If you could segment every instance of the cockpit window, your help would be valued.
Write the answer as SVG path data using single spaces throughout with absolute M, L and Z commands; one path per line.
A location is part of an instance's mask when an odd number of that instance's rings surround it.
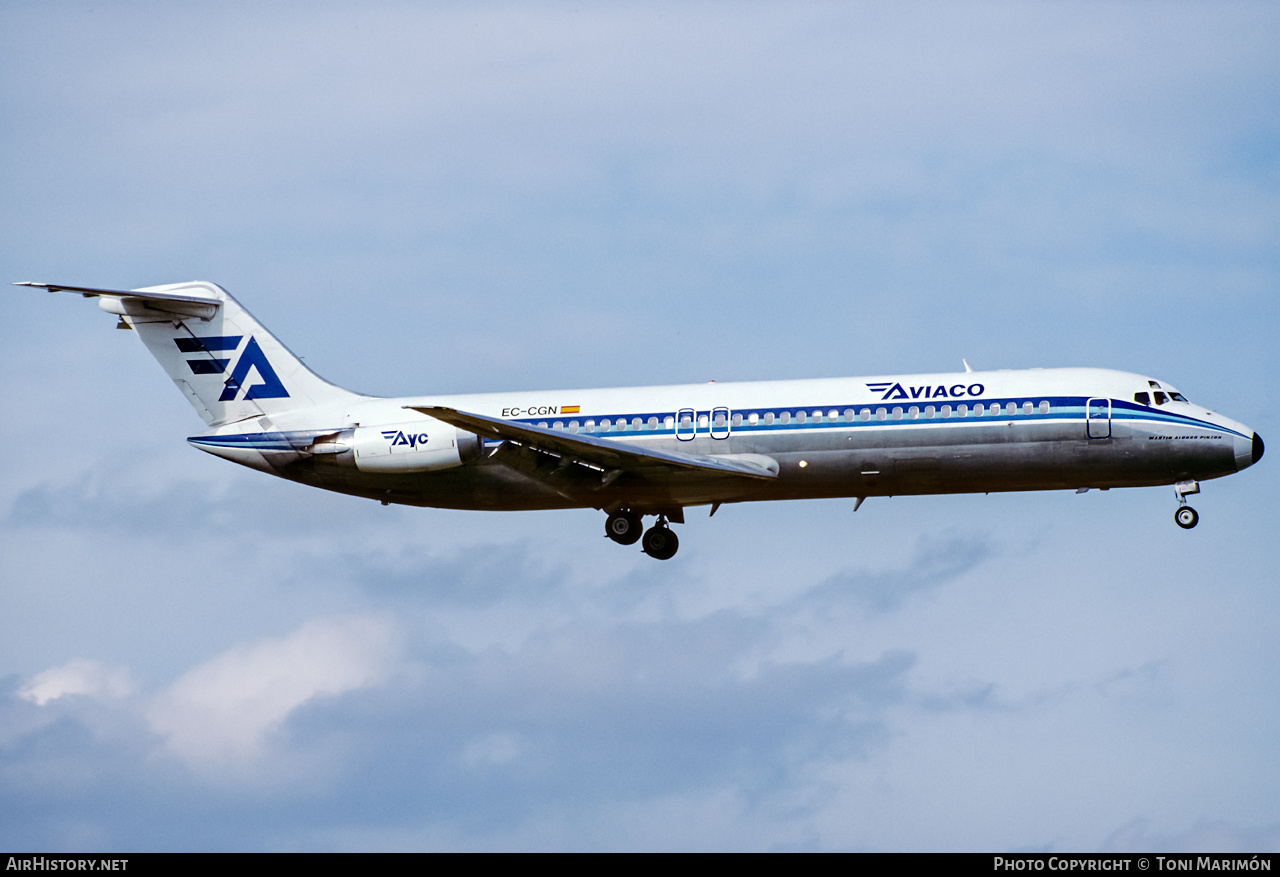
M 1168 403 L 1168 398 L 1164 392 L 1156 391 L 1154 394 L 1154 400 L 1157 405 L 1162 405 Z
M 1146 392 L 1138 392 L 1134 394 L 1134 401 L 1145 406 L 1150 406 L 1150 401 L 1149 394 Z
M 1184 402 L 1189 402 L 1182 393 L 1176 392 L 1170 392 L 1170 398 L 1175 401 Z

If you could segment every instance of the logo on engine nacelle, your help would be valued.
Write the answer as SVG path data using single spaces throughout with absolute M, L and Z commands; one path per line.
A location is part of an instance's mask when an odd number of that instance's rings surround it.
M 411 448 L 415 448 L 419 445 L 426 446 L 428 443 L 428 434 L 424 433 L 406 433 L 400 430 L 384 430 L 381 433 L 384 438 L 390 441 L 391 447 L 404 446 Z

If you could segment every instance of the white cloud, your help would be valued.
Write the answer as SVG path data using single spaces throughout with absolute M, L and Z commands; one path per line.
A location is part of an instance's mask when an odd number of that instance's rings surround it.
M 61 666 L 52 668 L 38 674 L 19 689 L 19 696 L 40 706 L 69 695 L 86 695 L 94 697 L 125 697 L 133 691 L 133 684 L 127 671 L 121 668 L 108 667 L 96 661 L 84 659 L 74 659 Z
M 365 616 L 342 616 L 313 620 L 287 636 L 237 646 L 186 673 L 154 702 L 146 715 L 153 729 L 165 738 L 169 750 L 185 760 L 202 765 L 251 759 L 261 753 L 268 735 L 280 727 L 294 710 L 313 699 L 334 696 L 373 685 L 384 679 L 398 646 L 395 625 L 384 619 Z

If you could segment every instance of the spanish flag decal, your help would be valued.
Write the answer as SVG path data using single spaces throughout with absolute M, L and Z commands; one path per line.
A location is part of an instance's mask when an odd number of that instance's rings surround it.
M 580 411 L 580 405 L 573 405 L 571 406 L 561 406 L 560 412 L 565 415 L 572 414 L 578 414 Z

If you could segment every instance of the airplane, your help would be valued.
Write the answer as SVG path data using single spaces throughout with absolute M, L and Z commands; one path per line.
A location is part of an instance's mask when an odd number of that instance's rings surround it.
M 685 508 L 751 501 L 841 497 L 855 498 L 854 512 L 867 497 L 1174 485 L 1176 525 L 1190 530 L 1200 517 L 1185 498 L 1200 491 L 1199 481 L 1230 475 L 1261 460 L 1265 443 L 1251 428 L 1192 403 L 1166 381 L 1126 372 L 1095 368 L 972 371 L 960 373 L 382 398 L 349 391 L 319 378 L 220 286 L 197 280 L 123 291 L 24 281 L 15 285 L 82 294 L 118 318 L 118 327 L 135 331 L 208 426 L 187 442 L 202 451 L 289 480 L 381 502 L 456 509 L 519 510 L 590 507 L 606 512 L 605 535 L 663 561 L 674 556 L 680 543 L 669 524 L 684 522 Z

